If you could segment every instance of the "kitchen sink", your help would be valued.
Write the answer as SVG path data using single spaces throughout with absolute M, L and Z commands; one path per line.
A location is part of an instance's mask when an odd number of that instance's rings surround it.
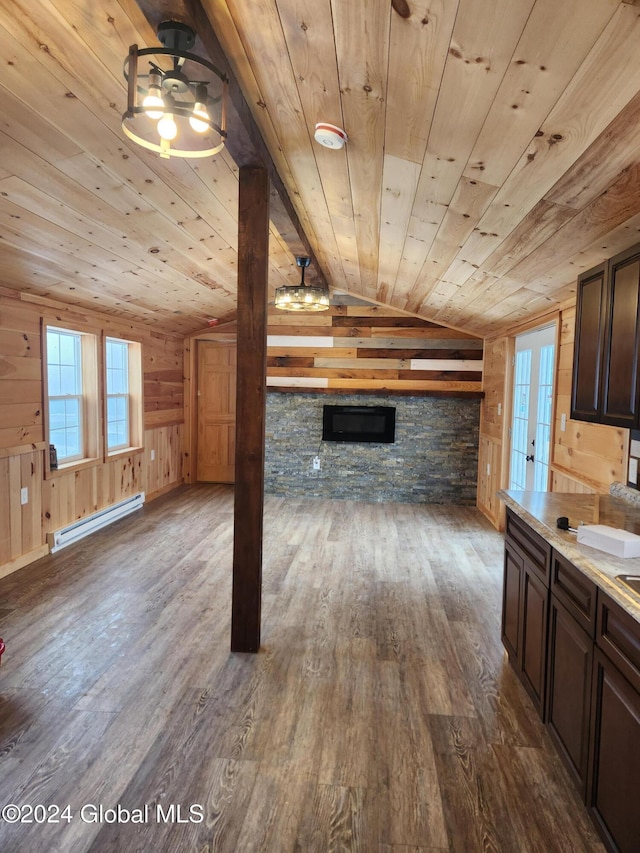
M 618 575 L 615 579 L 622 582 L 626 586 L 632 590 L 636 594 L 640 595 L 640 575 Z

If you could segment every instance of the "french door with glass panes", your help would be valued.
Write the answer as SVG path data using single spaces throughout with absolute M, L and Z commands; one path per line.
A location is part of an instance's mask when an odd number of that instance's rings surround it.
M 516 336 L 514 374 L 513 415 L 511 432 L 510 489 L 548 491 L 555 352 L 556 327 L 553 325 Z

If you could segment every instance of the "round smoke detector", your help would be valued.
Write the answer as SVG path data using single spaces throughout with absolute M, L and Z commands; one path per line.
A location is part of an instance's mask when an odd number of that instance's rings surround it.
M 333 149 L 339 149 L 343 147 L 347 139 L 347 135 L 345 131 L 338 127 L 327 123 L 321 122 L 316 124 L 314 137 L 317 142 L 325 147 Z

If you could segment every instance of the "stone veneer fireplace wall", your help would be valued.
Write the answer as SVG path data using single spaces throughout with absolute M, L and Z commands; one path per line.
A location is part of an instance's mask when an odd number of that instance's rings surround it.
M 270 391 L 267 396 L 265 492 L 277 495 L 403 503 L 449 503 L 461 505 L 475 505 L 476 497 L 479 435 L 480 400 L 467 398 L 367 395 L 320 394 Z M 394 444 L 322 442 L 322 413 L 324 405 L 391 405 L 396 407 L 396 439 Z M 320 457 L 320 470 L 313 470 L 313 458 Z

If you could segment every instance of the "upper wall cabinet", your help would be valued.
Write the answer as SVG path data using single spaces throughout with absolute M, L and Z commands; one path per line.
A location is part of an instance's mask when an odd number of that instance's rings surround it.
M 602 264 L 592 270 L 584 273 L 578 278 L 575 340 L 574 345 L 574 355 L 571 418 L 586 421 L 599 421 L 601 413 L 601 392 L 607 286 L 606 264 Z
M 636 246 L 609 261 L 609 280 L 605 335 L 603 381 L 602 423 L 632 428 L 638 425 L 638 364 L 639 340 L 640 246 Z
M 578 283 L 571 418 L 633 428 L 640 425 L 639 405 L 640 397 L 638 383 L 639 376 L 638 363 L 640 336 L 640 245 L 636 245 L 579 277 Z

